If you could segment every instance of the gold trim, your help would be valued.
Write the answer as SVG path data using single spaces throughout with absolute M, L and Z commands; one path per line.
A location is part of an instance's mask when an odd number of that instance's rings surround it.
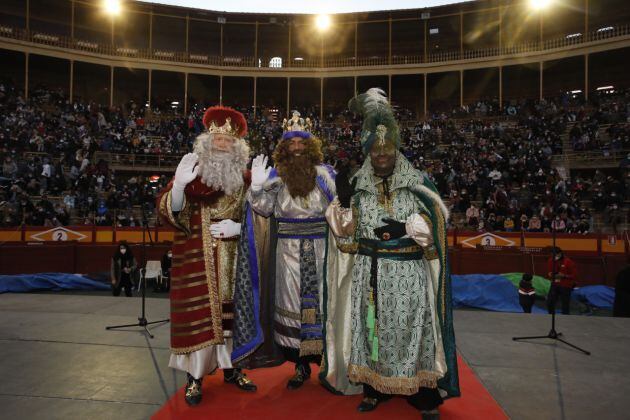
M 199 258 L 186 259 L 181 261 L 181 263 L 175 264 L 175 262 L 172 266 L 172 267 L 179 268 L 183 267 L 184 265 L 188 265 L 193 263 L 205 261 L 203 257 L 197 257 Z
M 428 371 L 419 371 L 415 377 L 388 377 L 378 374 L 368 367 L 350 364 L 348 368 L 348 376 L 351 382 L 355 382 L 368 384 L 378 391 L 387 394 L 410 395 L 417 393 L 420 387 L 433 388 L 437 388 L 437 382 L 440 376 L 436 372 Z
M 206 284 L 207 281 L 205 280 L 200 280 L 202 281 L 198 281 L 190 283 L 189 283 L 182 285 L 171 285 L 171 290 L 178 290 L 187 288 L 194 287 Z
M 199 325 L 207 322 L 211 320 L 210 316 L 202 319 L 194 321 L 189 322 L 175 323 L 172 322 L 171 324 L 173 328 L 191 327 L 192 326 Z
M 234 319 L 234 314 L 232 313 L 222 313 L 222 319 L 225 320 Z
M 180 333 L 176 333 L 172 332 L 172 336 L 176 337 L 183 336 L 190 336 L 211 330 L 213 329 L 213 326 L 207 326 L 200 329 L 191 331 L 188 331 Z M 215 344 L 223 344 L 224 340 L 222 334 L 221 337 L 219 341 L 215 339 L 208 341 L 208 345 Z
M 424 255 L 427 260 L 433 260 L 438 258 L 439 256 L 437 252 L 437 250 L 434 245 L 430 245 L 424 248 Z
M 344 244 L 337 242 L 337 246 L 341 252 L 346 253 L 352 254 L 356 254 L 358 251 L 358 243 L 354 242 L 352 243 Z
M 191 307 L 177 308 L 171 308 L 171 312 L 178 313 L 189 312 L 210 307 L 210 303 L 204 303 L 204 304 Z
M 184 252 L 183 253 L 184 256 L 188 256 L 199 253 L 201 255 L 203 255 L 203 251 L 200 249 L 195 248 L 195 249 L 188 250 Z
M 213 240 L 209 229 L 202 229 L 204 258 L 205 258 L 206 278 L 209 293 L 209 297 L 211 308 L 211 313 L 214 335 L 214 339 L 209 342 L 212 344 L 221 344 L 224 342 L 223 338 L 222 321 L 221 317 L 222 311 L 222 304 L 218 294 L 215 268 L 214 249 Z M 209 226 L 211 219 L 211 208 L 204 205 L 201 209 L 202 226 Z
M 276 306 L 275 307 L 275 312 L 276 312 L 281 316 L 299 321 L 301 321 L 301 314 L 299 313 L 292 312 L 280 307 Z
M 196 296 L 196 297 L 185 299 L 175 299 L 171 298 L 171 305 L 187 303 L 189 303 L 204 300 L 208 298 L 207 296 Z
M 323 351 L 323 344 L 322 340 L 309 340 L 300 342 L 299 356 L 320 355 Z
M 310 308 L 312 309 L 303 309 L 301 315 L 301 323 L 306 324 L 315 324 L 316 320 L 316 312 L 314 308 Z
M 179 276 L 177 278 L 178 281 L 192 279 L 196 277 L 200 277 L 204 276 L 205 273 L 202 271 L 198 271 L 200 272 L 190 273 L 185 275 Z

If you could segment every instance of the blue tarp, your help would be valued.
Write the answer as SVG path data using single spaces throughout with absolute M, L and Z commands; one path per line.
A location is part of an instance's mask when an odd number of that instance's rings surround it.
M 612 310 L 615 296 L 615 289 L 607 286 L 599 285 L 592 286 L 585 286 L 574 290 L 572 294 L 572 298 L 594 307 L 608 309 Z
M 455 308 L 464 306 L 502 312 L 523 312 L 519 303 L 518 290 L 508 279 L 501 275 L 494 275 L 473 274 L 469 275 L 452 275 L 453 304 Z M 534 306 L 531 310 L 535 313 L 546 313 L 543 309 Z
M 25 292 L 37 290 L 52 290 L 56 291 L 63 290 L 106 290 L 110 289 L 110 285 L 90 279 L 81 275 L 62 273 L 40 273 L 36 274 L 14 275 L 0 275 L 0 293 L 15 292 Z

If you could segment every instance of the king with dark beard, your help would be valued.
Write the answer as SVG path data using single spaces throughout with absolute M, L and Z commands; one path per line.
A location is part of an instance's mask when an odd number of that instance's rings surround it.
M 249 148 L 243 139 L 247 131 L 246 120 L 240 112 L 224 107 L 210 107 L 202 118 L 207 131 L 198 136 L 194 145 L 194 152 L 184 156 L 178 166 L 173 180 L 161 193 L 158 199 L 159 214 L 165 222 L 175 229 L 171 275 L 171 355 L 169 366 L 187 372 L 186 403 L 196 406 L 201 400 L 202 378 L 218 368 L 223 369 L 225 382 L 234 384 L 244 391 L 253 391 L 257 388 L 242 372 L 231 365 L 234 283 L 238 237 L 240 235 L 242 210 L 250 176 L 246 168 L 249 157 Z
M 290 389 L 297 389 L 311 376 L 310 362 L 317 362 L 323 350 L 323 332 L 322 295 L 327 245 L 328 227 L 324 214 L 335 194 L 334 171 L 323 163 L 320 141 L 310 133 L 310 120 L 301 118 L 299 113 L 294 112 L 292 118 L 284 121 L 284 133 L 273 155 L 276 165 L 274 169 L 267 167 L 267 157 L 263 155 L 256 157 L 252 164 L 252 183 L 246 199 L 254 212 L 265 217 L 271 217 L 272 241 L 271 256 L 273 260 L 271 269 L 276 268 L 271 280 L 275 285 L 273 324 L 273 339 L 281 348 L 285 358 L 296 364 L 295 373 L 286 386 Z M 261 343 L 260 334 L 251 333 L 252 340 L 235 338 L 234 361 Z M 234 320 L 240 326 L 253 317 L 244 315 L 237 309 Z M 253 286 L 246 289 L 258 290 L 257 284 L 252 282 Z

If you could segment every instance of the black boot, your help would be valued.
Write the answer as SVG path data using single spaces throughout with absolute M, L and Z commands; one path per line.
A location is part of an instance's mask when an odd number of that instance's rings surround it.
M 366 412 L 373 411 L 378 406 L 379 402 L 380 402 L 378 398 L 375 398 L 365 397 L 361 402 L 357 408 L 358 412 Z
M 245 374 L 239 369 L 224 369 L 224 382 L 234 384 L 240 389 L 245 391 L 252 392 L 256 391 L 257 387 L 251 379 L 247 378 Z
M 196 379 L 191 375 L 187 372 L 187 385 L 185 391 L 185 400 L 188 405 L 193 406 L 197 405 L 201 402 L 202 396 L 202 379 Z
M 311 373 L 309 365 L 297 364 L 294 376 L 289 380 L 287 384 L 287 388 L 293 390 L 297 389 L 302 386 L 305 381 L 309 378 Z

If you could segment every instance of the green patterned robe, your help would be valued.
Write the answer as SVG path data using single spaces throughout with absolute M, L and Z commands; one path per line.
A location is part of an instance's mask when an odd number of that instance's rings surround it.
M 354 243 L 361 239 L 377 239 L 373 229 L 384 225 L 381 219 L 389 217 L 404 223 L 412 214 L 419 214 L 428 221 L 435 237 L 435 245 L 424 249 L 425 255 L 422 259 L 402 261 L 380 257 L 377 266 L 377 319 L 378 356 L 376 362 L 367 326 L 368 310 L 371 289 L 370 284 L 371 257 L 356 254 L 352 270 L 351 347 L 348 375 L 351 382 L 368 384 L 382 393 L 409 395 L 416 393 L 420 387 L 443 388 L 449 396 L 459 395 L 456 367 L 450 303 L 450 282 L 446 261 L 445 209 L 432 184 L 399 153 L 393 175 L 389 178 L 390 200 L 383 193 L 382 180 L 374 176 L 371 164 L 368 160 L 357 174 L 357 191 L 353 198 Z M 353 251 L 347 240 L 339 240 L 341 250 Z

